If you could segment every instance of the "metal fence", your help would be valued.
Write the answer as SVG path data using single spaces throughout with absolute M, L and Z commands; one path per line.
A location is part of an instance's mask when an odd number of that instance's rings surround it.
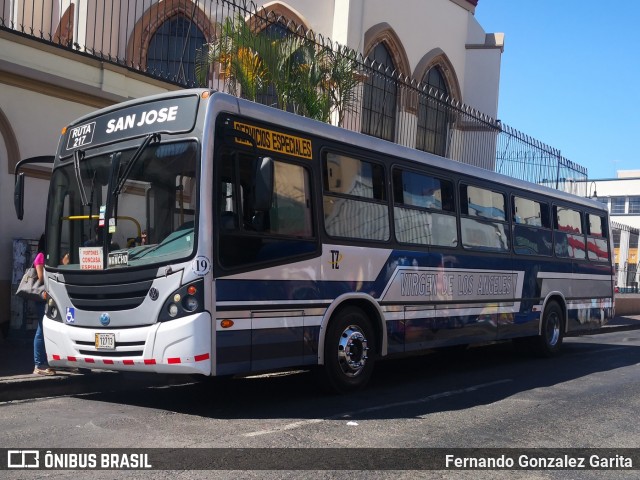
M 582 195 L 586 195 L 587 173 L 585 168 L 562 157 L 558 151 L 438 91 L 311 31 L 278 14 L 242 0 L 64 0 L 53 2 L 46 0 L 0 0 L 0 29 L 35 39 L 78 54 L 118 65 L 150 77 L 184 87 L 205 86 L 228 92 L 260 102 L 380 137 L 408 146 L 434 152 L 453 159 L 500 172 L 518 178 Z

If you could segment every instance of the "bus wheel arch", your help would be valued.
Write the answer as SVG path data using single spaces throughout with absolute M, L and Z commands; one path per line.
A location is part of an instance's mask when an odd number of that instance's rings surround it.
M 364 387 L 371 376 L 375 360 L 381 356 L 386 339 L 382 313 L 376 303 L 366 298 L 360 298 L 356 297 L 337 302 L 323 320 L 318 347 L 320 369 L 323 381 L 332 390 L 343 393 L 360 389 Z

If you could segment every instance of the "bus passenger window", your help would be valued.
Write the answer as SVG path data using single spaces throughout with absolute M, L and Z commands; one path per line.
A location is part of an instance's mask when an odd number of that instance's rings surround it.
M 452 182 L 412 172 L 396 169 L 393 173 L 394 225 L 397 240 L 402 243 L 455 247 L 458 243 L 454 201 L 453 186 Z
M 489 190 L 471 186 L 461 185 L 461 193 L 462 209 L 463 213 L 469 216 L 496 220 L 501 221 L 506 221 L 506 216 L 505 199 L 503 194 Z
M 553 206 L 554 216 L 554 249 L 556 256 L 561 257 L 577 259 L 586 259 L 585 244 L 585 240 L 582 225 L 582 214 L 575 210 L 560 206 Z
M 513 236 L 514 250 L 516 254 L 527 255 L 543 255 L 548 256 L 552 255 L 552 237 L 548 203 L 547 205 L 536 201 L 520 197 L 514 196 L 512 200 Z
M 326 153 L 323 164 L 324 195 L 323 199 L 325 228 L 329 236 L 355 238 L 369 240 L 389 240 L 389 215 L 385 192 L 384 168 L 380 165 L 333 153 Z
M 588 258 L 593 261 L 608 261 L 609 259 L 608 242 L 606 236 L 606 222 L 605 217 L 592 214 L 588 214 L 588 229 L 587 246 Z
M 460 189 L 461 213 L 461 225 L 462 243 L 465 248 L 507 252 L 510 248 L 509 233 L 506 227 L 506 206 L 505 197 L 502 193 L 467 185 L 461 185 Z

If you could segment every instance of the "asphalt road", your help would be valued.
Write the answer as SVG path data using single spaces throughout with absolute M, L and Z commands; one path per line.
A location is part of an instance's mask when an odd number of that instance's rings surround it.
M 497 448 L 627 448 L 639 446 L 640 428 L 636 413 L 640 410 L 640 330 L 565 339 L 565 352 L 558 359 L 534 359 L 505 344 L 473 348 L 455 356 L 438 354 L 380 363 L 369 389 L 346 397 L 320 393 L 311 372 L 157 387 L 99 388 L 93 393 L 0 403 L 0 445 L 6 448 L 254 448 Z M 348 472 L 349 478 L 637 478 L 639 471 L 552 471 L 507 472 L 450 471 Z M 250 470 L 242 472 L 215 472 L 215 478 L 337 478 L 345 474 L 332 471 L 270 471 Z M 189 471 L 188 465 L 180 465 L 179 472 L 158 471 L 126 473 L 138 478 L 208 478 L 213 472 Z M 55 472 L 55 478 L 78 478 L 79 472 Z M 120 478 L 113 472 L 91 472 L 98 478 Z M 32 478 L 51 476 L 52 472 L 37 471 Z M 26 478 L 16 472 L 9 472 L 9 478 Z

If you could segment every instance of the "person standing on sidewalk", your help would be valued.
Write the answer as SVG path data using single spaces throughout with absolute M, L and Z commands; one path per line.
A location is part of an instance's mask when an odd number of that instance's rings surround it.
M 38 323 L 34 339 L 34 360 L 35 366 L 33 374 L 51 376 L 56 374 L 55 370 L 51 368 L 48 364 L 43 331 L 43 319 L 45 308 L 45 298 L 40 301 L 35 301 L 37 319 Z M 37 249 L 38 252 L 33 263 L 37 273 L 39 282 L 44 282 L 45 244 L 45 235 L 41 234 Z

